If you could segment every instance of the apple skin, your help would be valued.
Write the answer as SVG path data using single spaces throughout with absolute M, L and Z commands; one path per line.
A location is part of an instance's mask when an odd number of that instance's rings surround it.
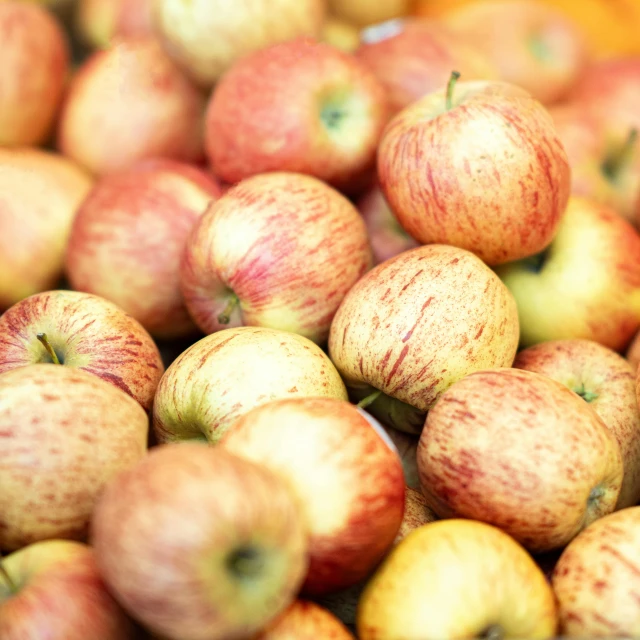
M 619 495 L 623 477 L 623 461 L 617 440 L 593 409 L 566 386 L 541 374 L 517 369 L 504 368 L 477 372 L 461 380 L 444 393 L 428 415 L 418 448 L 417 456 L 421 487 L 429 506 L 441 517 L 462 517 L 480 520 L 499 527 L 533 552 L 543 552 L 564 546 L 588 524 L 614 510 Z
M 538 256 L 498 267 L 496 272 L 513 294 L 518 305 L 522 347 L 552 340 L 581 338 L 593 340 L 616 351 L 623 351 L 640 327 L 640 236 L 634 227 L 613 209 L 588 199 L 572 196 L 555 237 L 547 249 Z
M 108 640 L 133 640 L 137 637 L 132 623 L 106 589 L 97 567 L 93 550 L 87 545 L 77 542 L 62 540 L 50 540 L 36 543 L 15 552 L 2 560 L 3 566 L 18 588 L 18 594 L 13 594 L 0 577 L 0 637 L 4 640 Z
M 399 453 L 402 463 L 404 471 L 406 485 L 410 488 L 420 490 L 419 478 L 416 454 L 419 438 L 417 435 L 409 433 L 383 425 L 387 435 Z
M 219 82 L 214 91 L 206 115 L 206 150 L 214 172 L 224 181 L 234 183 L 257 174 L 273 171 L 287 171 L 312 175 L 342 190 L 354 191 L 375 168 L 376 150 L 389 113 L 384 89 L 370 70 L 353 57 L 327 44 L 304 38 L 300 38 L 261 50 L 236 63 Z
M 347 401 L 347 392 L 340 376 L 329 359 L 319 347 L 304 337 L 288 332 L 256 327 L 239 327 L 218 332 L 199 340 L 178 357 L 168 368 L 157 389 L 153 410 L 153 428 L 160 443 L 178 442 L 186 440 L 207 441 L 215 445 L 238 417 L 255 407 L 275 399 L 299 396 L 331 397 Z
M 640 332 L 638 332 L 633 339 L 630 344 L 627 350 L 626 354 L 626 358 L 630 363 L 636 371 L 640 362 Z
M 2 516 L 0 530 L 0 549 L 14 550 L 37 541 L 54 538 L 82 539 L 86 536 L 88 523 L 97 497 L 105 485 L 116 473 L 134 464 L 146 454 L 149 419 L 139 404 L 114 386 L 86 372 L 62 366 L 38 364 L 0 373 L 0 434 L 3 444 L 0 454 L 0 512 Z
M 513 366 L 520 369 L 536 372 L 558 381 L 582 397 L 599 416 L 616 438 L 623 458 L 624 476 L 616 510 L 638 504 L 640 500 L 640 413 L 636 396 L 636 370 L 620 355 L 596 342 L 585 340 L 563 340 L 542 343 L 521 351 L 517 356 Z
M 24 298 L 56 286 L 63 272 L 64 256 L 73 219 L 77 209 L 91 188 L 92 180 L 89 174 L 69 160 L 57 154 L 29 148 L 0 149 L 0 313 Z
M 408 18 L 403 20 L 373 26 L 361 33 L 362 43 L 355 53 L 356 58 L 373 72 L 388 92 L 392 113 L 395 114 L 421 98 L 445 86 L 449 80 L 452 70 L 457 70 L 465 81 L 476 80 L 499 80 L 500 76 L 495 66 L 479 50 L 441 22 L 423 19 Z
M 358 28 L 352 24 L 348 22 L 332 16 L 328 16 L 323 24 L 320 40 L 346 53 L 352 53 L 360 46 L 360 32 Z
M 140 324 L 116 305 L 100 297 L 80 292 L 57 290 L 34 295 L 14 305 L 0 317 L 0 373 L 32 364 L 53 362 L 50 356 L 37 337 L 37 333 L 45 333 L 50 343 L 64 367 L 76 368 L 92 374 L 110 383 L 134 398 L 146 411 L 150 411 L 156 389 L 165 369 L 159 351 L 152 338 Z
M 181 290 L 186 306 L 198 326 L 206 334 L 241 325 L 269 327 L 298 333 L 318 343 L 326 342 L 334 314 L 348 291 L 372 265 L 372 256 L 366 227 L 356 208 L 341 194 L 319 180 L 305 175 L 279 172 L 252 177 L 237 185 L 209 207 L 188 239 L 180 271 Z M 234 296 L 239 302 L 224 324 L 219 317 Z
M 241 0 L 231 3 L 226 0 L 197 0 L 186 3 L 181 0 L 152 0 L 155 29 L 164 43 L 166 48 L 196 82 L 206 88 L 212 87 L 237 60 L 274 44 L 288 41 L 300 36 L 316 37 L 320 35 L 326 11 L 324 0 Z
M 567 546 L 557 564 L 552 577 L 552 584 L 558 600 L 561 631 L 564 637 L 636 637 L 640 632 L 640 616 L 638 610 L 638 595 L 640 588 L 640 507 L 631 507 L 609 515 L 590 525 Z
M 203 117 L 205 106 L 205 97 L 183 74 L 163 50 L 159 42 L 153 37 L 122 38 L 110 48 L 93 53 L 80 67 L 73 77 L 61 112 L 57 135 L 57 144 L 62 153 L 97 175 L 103 175 L 127 169 L 140 160 L 161 157 L 187 162 L 197 162 L 203 158 Z
M 411 8 L 411 0 L 377 0 L 374 2 L 371 0 L 329 0 L 328 4 L 332 14 L 348 22 L 361 27 L 371 25 L 407 15 Z
M 451 110 L 446 110 L 445 89 L 436 91 L 416 102 L 395 116 L 386 128 L 378 152 L 378 175 L 383 191 L 397 219 L 409 234 L 422 244 L 437 243 L 454 245 L 474 252 L 490 266 L 530 256 L 541 251 L 551 242 L 565 209 L 570 191 L 570 170 L 566 154 L 555 131 L 551 117 L 541 104 L 515 85 L 499 82 L 472 81 L 455 84 Z
M 229 640 L 252 637 L 293 602 L 307 571 L 307 536 L 295 496 L 285 481 L 265 468 L 237 457 L 222 449 L 192 442 L 156 447 L 136 466 L 118 475 L 105 489 L 94 511 L 91 538 L 99 568 L 110 590 L 129 613 L 154 632 L 183 640 Z
M 458 519 L 451 519 L 425 525 L 413 531 L 390 554 L 368 584 L 360 601 L 357 614 L 357 628 L 359 640 L 441 640 L 469 637 L 482 637 L 487 630 L 502 630 L 507 638 L 553 638 L 557 627 L 557 616 L 553 593 L 544 575 L 526 551 L 503 531 L 482 522 Z
M 397 534 L 403 518 L 405 487 L 403 469 L 398 455 L 355 407 L 347 402 L 329 398 L 288 398 L 267 403 L 246 413 L 233 424 L 220 443 L 226 450 L 269 468 L 283 477 L 298 494 L 309 533 L 309 571 L 302 589 L 308 595 L 325 594 L 352 586 L 367 577 L 391 546 Z M 295 447 L 283 447 L 286 442 L 295 443 Z
M 69 48 L 66 36 L 57 19 L 48 11 L 36 5 L 9 0 L 0 3 L 0 41 L 2 45 L 2 73 L 0 77 L 0 146 L 19 146 L 38 145 L 45 142 L 51 132 L 63 95 L 69 69 Z
M 169 160 L 145 161 L 126 171 L 104 177 L 98 181 L 79 209 L 74 220 L 66 255 L 66 274 L 73 289 L 101 296 L 115 303 L 137 320 L 153 335 L 164 339 L 193 335 L 197 330 L 184 305 L 179 282 L 179 267 L 189 234 L 208 205 L 221 195 L 221 189 L 207 174 L 193 166 Z
M 359 400 L 378 389 L 383 394 L 369 406 L 369 411 L 385 425 L 418 435 L 424 424 L 424 417 L 442 392 L 457 380 L 476 370 L 493 367 L 511 366 L 516 354 L 519 332 L 516 307 L 513 298 L 492 271 L 478 258 L 468 251 L 446 245 L 428 245 L 404 252 L 374 268 L 358 281 L 345 297 L 332 323 L 329 340 L 329 354 L 354 398 Z

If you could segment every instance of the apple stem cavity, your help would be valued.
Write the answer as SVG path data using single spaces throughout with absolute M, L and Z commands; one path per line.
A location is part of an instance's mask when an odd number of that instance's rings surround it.
M 480 637 L 489 640 L 503 640 L 506 636 L 504 629 L 501 625 L 491 625 L 485 629 L 483 633 L 480 634 Z
M 638 135 L 638 129 L 632 128 L 629 132 L 626 139 L 620 148 L 610 155 L 604 162 L 602 166 L 602 171 L 609 180 L 615 181 L 622 170 L 629 161 L 637 143 Z
M 583 387 L 574 391 L 589 404 L 599 397 L 598 394 L 588 391 Z
M 55 364 L 60 365 L 61 363 L 55 351 L 51 345 L 46 334 L 47 333 L 38 333 L 36 337 L 40 341 L 51 358 L 52 362 Z
M 259 575 L 263 572 L 265 563 L 263 554 L 257 549 L 251 546 L 247 546 L 237 549 L 231 553 L 227 561 L 228 566 L 233 574 L 243 579 L 252 579 Z
M 229 299 L 225 308 L 222 313 L 219 314 L 217 319 L 220 324 L 224 325 L 229 324 L 232 314 L 239 302 L 237 295 L 232 295 Z
M 378 399 L 382 392 L 380 390 L 376 390 L 376 391 L 367 396 L 358 402 L 357 407 L 363 409 L 367 408 L 369 406 Z
M 588 508 L 591 508 L 596 505 L 605 494 L 605 490 L 600 484 L 592 489 L 588 497 L 587 504 Z
M 461 75 L 459 71 L 452 71 L 447 85 L 446 92 L 446 110 L 448 111 L 453 108 L 453 94 L 455 86 Z
M 0 578 L 5 582 L 9 589 L 10 593 L 14 595 L 18 593 L 18 589 L 16 584 L 11 577 L 6 569 L 3 564 L 2 556 L 0 552 Z

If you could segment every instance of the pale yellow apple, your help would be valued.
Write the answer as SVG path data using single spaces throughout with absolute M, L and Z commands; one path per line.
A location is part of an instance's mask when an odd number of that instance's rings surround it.
M 329 0 L 329 7 L 333 15 L 359 26 L 365 26 L 404 16 L 408 14 L 411 8 L 412 0 Z
M 360 34 L 358 28 L 344 20 L 330 16 L 325 21 L 323 25 L 320 39 L 334 47 L 348 53 L 354 52 L 360 44 Z

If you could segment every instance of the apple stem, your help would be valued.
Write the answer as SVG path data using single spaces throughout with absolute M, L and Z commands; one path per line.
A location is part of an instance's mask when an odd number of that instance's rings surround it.
M 453 105 L 453 92 L 456 84 L 461 75 L 459 71 L 452 71 L 450 78 L 447 85 L 446 94 L 446 110 L 448 111 L 452 109 Z
M 2 556 L 0 552 L 0 577 L 4 580 L 12 594 L 17 594 L 18 592 L 17 586 L 9 574 L 4 566 L 2 560 Z
M 364 398 L 359 402 L 358 401 L 357 407 L 364 409 L 371 405 L 380 396 L 382 392 L 380 390 L 376 390 L 376 391 L 372 393 Z
M 619 173 L 629 160 L 632 153 L 637 142 L 638 136 L 638 129 L 632 128 L 629 132 L 626 139 L 620 148 L 614 153 L 609 156 L 605 161 L 602 168 L 605 175 L 611 179 L 615 179 Z
M 219 323 L 224 325 L 229 324 L 232 314 L 239 302 L 238 296 L 234 295 L 229 299 L 223 312 L 219 314 L 217 319 Z
M 51 358 L 53 363 L 59 365 L 61 364 L 58 357 L 50 343 L 46 334 L 47 333 L 38 333 L 37 338 L 43 345 L 45 349 Z

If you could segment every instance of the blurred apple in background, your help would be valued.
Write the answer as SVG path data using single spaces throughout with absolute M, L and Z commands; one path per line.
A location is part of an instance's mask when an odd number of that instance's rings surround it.
M 324 352 L 316 345 L 304 337 L 288 332 L 256 327 L 242 327 L 221 331 L 202 339 L 189 348 L 172 363 L 160 383 L 154 402 L 154 428 L 160 443 L 187 440 L 208 441 L 215 444 L 239 417 L 253 408 L 272 400 L 296 396 L 311 396 L 347 399 L 347 392 L 338 372 Z
M 214 172 L 224 181 L 234 183 L 253 175 L 270 171 L 290 171 L 312 175 L 344 190 L 353 191 L 374 171 L 376 148 L 389 115 L 384 89 L 373 74 L 352 56 L 342 52 L 329 45 L 302 38 L 261 50 L 236 63 L 216 86 L 207 111 L 206 122 L 206 149 Z
M 488 264 L 494 265 L 532 255 L 545 248 L 553 238 L 566 206 L 570 189 L 570 170 L 567 157 L 547 111 L 542 105 L 517 86 L 507 83 L 478 81 L 457 83 L 454 74 L 447 87 L 419 100 L 395 116 L 385 131 L 378 153 L 378 175 L 384 193 L 400 224 L 420 243 L 440 243 L 454 245 L 473 252 Z
M 56 154 L 34 149 L 23 148 L 19 149 L 0 149 L 0 313 L 13 304 L 28 296 L 55 287 L 63 273 L 64 255 L 73 219 L 77 209 L 92 186 L 92 180 L 86 172 L 69 160 Z
M 3 569 L 0 573 L 0 637 L 4 640 L 58 640 L 133 640 L 137 637 L 131 622 L 107 590 L 97 568 L 93 551 L 89 546 L 77 542 L 58 540 L 50 540 L 34 544 L 17 551 L 0 561 Z
M 239 59 L 274 44 L 291 40 L 299 36 L 318 37 L 321 32 L 326 10 L 325 0 L 246 0 L 230 3 L 226 0 L 195 0 L 188 2 L 181 0 L 152 0 L 155 27 L 171 55 L 197 83 L 207 88 L 213 86 L 227 70 Z
M 71 81 L 59 122 L 57 145 L 62 152 L 95 174 L 103 175 L 127 169 L 140 160 L 158 157 L 193 162 L 203 159 L 203 117 L 206 97 L 190 82 L 170 59 L 156 39 L 140 37 L 120 40 L 107 50 L 96 52 L 83 62 Z
M 106 484 L 117 472 L 132 465 L 146 454 L 149 421 L 147 416 L 138 403 L 112 385 L 86 372 L 48 364 L 39 364 L 0 373 L 0 431 L 3 443 L 0 453 L 0 511 L 3 517 L 0 532 L 0 549 L 17 549 L 33 542 L 54 538 L 82 539 L 86 536 L 88 524 L 96 499 Z
M 477 257 L 465 250 L 443 245 L 429 245 L 404 252 L 376 267 L 357 282 L 344 299 L 332 323 L 329 341 L 329 353 L 354 398 L 369 403 L 370 412 L 388 426 L 419 435 L 423 427 L 425 414 L 433 405 L 441 393 L 456 381 L 474 371 L 490 367 L 511 366 L 516 353 L 519 332 L 516 307 L 513 298 L 494 273 Z
M 109 588 L 130 614 L 157 633 L 184 640 L 221 640 L 252 637 L 293 602 L 307 570 L 307 537 L 299 505 L 287 483 L 269 470 L 217 448 L 192 443 L 154 448 L 139 464 L 117 476 L 105 489 L 93 514 L 91 539 L 99 568 Z
M 326 342 L 333 317 L 345 294 L 372 265 L 372 257 L 366 227 L 356 208 L 341 194 L 319 180 L 302 174 L 277 172 L 255 176 L 243 181 L 210 206 L 188 239 L 180 270 L 181 289 L 188 311 L 205 334 L 240 325 L 260 326 L 296 332 L 320 344 Z
M 408 14 L 411 8 L 412 0 L 328 0 L 328 4 L 332 14 L 344 20 L 362 27 L 373 24 L 382 22 Z
M 392 110 L 394 114 L 421 98 L 445 86 L 449 80 L 452 70 L 457 70 L 465 80 L 499 80 L 498 70 L 480 50 L 472 46 L 463 38 L 440 22 L 421 19 L 405 19 L 373 26 L 362 32 L 362 44 L 356 52 L 355 56 L 376 75 L 388 92 Z
M 640 363 L 640 332 L 635 335 L 635 336 L 628 348 L 626 354 L 626 358 L 630 363 L 635 371 Z
M 220 196 L 221 189 L 208 174 L 192 166 L 168 160 L 144 161 L 127 171 L 104 177 L 98 181 L 80 208 L 73 224 L 66 257 L 66 272 L 73 289 L 101 296 L 115 303 L 136 319 L 153 335 L 162 338 L 173 338 L 196 333 L 196 329 L 183 302 L 179 281 L 179 267 L 189 234 L 208 205 Z
M 153 398 L 164 368 L 158 349 L 151 337 L 139 323 L 116 305 L 100 297 L 84 293 L 60 290 L 41 293 L 22 300 L 0 316 L 0 373 L 32 364 L 56 362 L 65 367 L 77 368 L 101 378 L 133 397 L 148 412 L 151 408 Z
M 514 295 L 518 304 L 522 346 L 527 346 L 551 340 L 577 338 L 591 339 L 618 351 L 626 348 L 640 326 L 640 236 L 634 227 L 612 209 L 587 199 L 572 197 L 554 240 L 543 253 L 528 259 L 499 267 L 495 270 Z
M 332 16 L 328 16 L 323 24 L 320 40 L 338 49 L 347 53 L 352 53 L 357 49 L 360 44 L 360 33 L 359 29 L 349 22 L 336 18 Z
M 553 638 L 557 627 L 557 616 L 553 593 L 544 575 L 524 549 L 504 532 L 482 522 L 454 519 L 425 525 L 415 530 L 394 549 L 367 585 L 358 607 L 357 620 L 358 637 L 362 640 L 392 639 L 413 640 L 444 640 L 467 637 Z
M 46 142 L 53 127 L 69 72 L 69 55 L 67 37 L 58 21 L 47 11 L 35 5 L 14 0 L 4 0 L 0 5 L 0 40 L 2 48 L 2 66 L 0 70 L 0 146 L 36 145 Z
M 547 342 L 525 349 L 518 354 L 513 367 L 539 373 L 562 383 L 583 398 L 600 417 L 617 439 L 623 457 L 624 477 L 616 508 L 620 509 L 637 504 L 640 500 L 640 413 L 636 396 L 636 370 L 621 356 L 608 348 L 590 340 L 565 340 Z

